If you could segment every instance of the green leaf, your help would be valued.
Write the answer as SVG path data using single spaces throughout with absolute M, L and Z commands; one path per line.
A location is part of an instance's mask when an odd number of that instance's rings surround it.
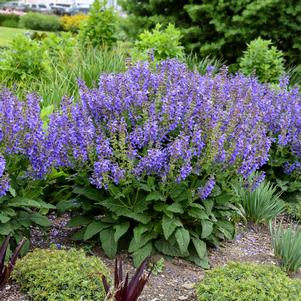
M 188 199 L 188 192 L 187 185 L 183 183 L 179 184 L 176 184 L 173 188 L 170 193 L 171 198 L 175 201 L 178 202 L 184 201 Z
M 213 231 L 213 223 L 211 221 L 205 220 L 201 220 L 202 230 L 201 238 L 206 238 L 211 235 L 211 234 Z
M 100 221 L 94 221 L 90 223 L 86 228 L 83 239 L 86 240 L 90 239 L 91 238 L 96 235 L 96 234 L 109 227 L 111 225 L 102 222 Z
M 206 210 L 206 212 L 209 216 L 212 212 L 212 211 L 214 204 L 213 200 L 205 200 L 203 203 Z
M 30 220 L 32 221 L 38 225 L 42 226 L 43 227 L 47 227 L 51 225 L 51 221 L 45 216 L 42 215 L 38 213 L 32 213 L 30 216 Z
M 16 197 L 16 190 L 12 187 L 10 185 L 9 190 L 10 194 L 14 197 Z
M 14 228 L 12 224 L 10 223 L 6 223 L 4 224 L 0 224 L 0 234 L 2 235 L 6 235 L 4 236 L 11 234 L 14 230 Z
M 207 248 L 206 243 L 198 238 L 194 237 L 193 236 L 192 241 L 198 256 L 200 257 L 198 258 L 203 258 L 206 254 L 207 252 Z
M 174 213 L 180 213 L 180 214 L 184 213 L 184 211 L 182 205 L 179 203 L 175 203 L 173 204 L 168 206 L 166 209 L 167 210 Z
M 174 245 L 165 240 L 159 240 L 155 242 L 155 246 L 158 251 L 166 255 L 176 257 L 185 257 L 189 256 L 189 252 L 188 252 L 184 254 L 181 252 L 178 246 L 179 245 Z
M 170 237 L 177 227 L 177 223 L 176 223 L 174 218 L 170 218 L 165 215 L 164 214 L 162 221 L 162 227 L 164 236 L 167 241 L 169 237 Z
M 84 234 L 86 229 L 84 228 L 81 229 L 74 234 L 73 234 L 71 238 L 72 238 L 72 240 L 78 241 L 82 241 L 84 237 Z
M 115 243 L 116 241 L 117 243 L 120 238 L 121 237 L 127 232 L 130 226 L 130 223 L 128 222 L 124 222 L 126 223 L 122 223 L 114 226 L 115 231 L 114 236 Z
M 133 258 L 134 264 L 135 267 L 139 266 L 147 257 L 151 255 L 153 247 L 152 246 L 152 242 L 149 242 L 141 248 L 136 251 L 132 254 Z
M 140 226 L 135 227 L 133 231 L 134 235 L 134 238 L 137 243 L 141 240 L 141 238 L 142 234 L 143 234 L 149 230 L 149 227 L 144 225 L 138 225 Z
M 208 258 L 207 253 L 204 257 L 200 258 L 197 254 L 194 253 L 196 252 L 192 252 L 192 254 L 190 254 L 190 255 L 187 259 L 193 262 L 197 265 L 203 268 L 204 269 L 208 269 L 210 268 L 208 260 Z
M 76 227 L 89 224 L 91 222 L 91 218 L 89 218 L 85 216 L 79 215 L 81 216 L 77 216 L 71 219 L 66 225 L 66 227 L 73 228 L 71 227 Z
M 57 203 L 56 207 L 58 211 L 63 211 L 63 212 L 71 209 L 80 208 L 81 204 L 82 203 L 79 203 L 77 199 L 74 198 L 74 199 L 63 200 Z
M 102 197 L 100 191 L 95 188 L 89 187 L 83 187 L 77 186 L 73 189 L 73 193 L 84 196 L 89 199 L 95 201 L 100 201 Z
M 0 222 L 2 223 L 6 223 L 12 218 L 5 215 L 1 214 L 0 214 Z
M 113 258 L 116 255 L 117 251 L 117 243 L 114 238 L 114 232 L 115 232 L 113 228 L 109 228 L 102 231 L 101 231 L 99 235 L 102 246 L 103 249 L 105 253 L 109 258 Z
M 154 232 L 149 232 L 145 234 L 144 234 L 139 241 L 136 241 L 135 238 L 132 238 L 132 239 L 129 246 L 128 250 L 131 254 L 132 253 L 136 251 L 141 248 L 150 241 L 157 238 L 158 236 L 158 234 Z
M 189 231 L 184 228 L 180 227 L 182 228 L 178 228 L 175 233 L 175 237 L 178 244 L 180 250 L 183 254 L 187 252 L 189 243 L 190 241 L 190 235 Z
M 9 206 L 12 207 L 28 207 L 41 208 L 41 204 L 40 202 L 35 200 L 22 197 L 15 197 L 9 201 Z
M 187 212 L 189 216 L 190 216 L 199 220 L 208 219 L 209 219 L 209 217 L 206 213 L 205 209 L 200 205 L 198 204 L 191 204 L 191 205 Z
M 164 200 L 164 196 L 159 192 L 158 191 L 154 191 L 150 193 L 149 193 L 146 198 L 145 201 L 155 201 Z
M 233 239 L 233 238 L 235 234 L 235 227 L 233 223 L 226 221 L 222 221 L 220 220 L 216 222 L 216 228 L 224 235 L 226 239 L 230 240 Z

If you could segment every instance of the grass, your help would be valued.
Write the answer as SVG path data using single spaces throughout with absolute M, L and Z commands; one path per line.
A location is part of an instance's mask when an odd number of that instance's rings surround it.
M 9 45 L 9 44 L 17 34 L 23 34 L 26 32 L 32 32 L 32 30 L 18 28 L 0 27 L 0 47 L 5 47 Z M 40 32 L 39 30 L 38 32 Z

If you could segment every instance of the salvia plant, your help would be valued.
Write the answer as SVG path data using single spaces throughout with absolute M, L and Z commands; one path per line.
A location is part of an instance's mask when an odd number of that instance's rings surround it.
M 106 277 L 107 276 L 102 276 L 103 284 L 107 294 L 107 300 L 122 301 L 137 301 L 141 294 L 151 274 L 151 271 L 147 272 L 146 271 L 148 259 L 145 259 L 135 272 L 132 278 L 130 280 L 128 273 L 126 275 L 124 279 L 123 272 L 123 265 L 121 260 L 116 259 L 115 262 L 114 285 L 114 287 L 110 287 L 110 285 Z
M 61 210 L 77 210 L 80 214 L 70 221 L 69 226 L 83 226 L 74 238 L 87 240 L 97 235 L 106 254 L 112 257 L 117 253 L 120 241 L 129 242 L 128 249 L 134 258 L 134 263 L 138 265 L 155 250 L 170 256 L 180 256 L 208 268 L 207 245 L 216 245 L 222 239 L 231 239 L 235 232 L 233 218 L 239 212 L 237 207 L 230 202 L 232 182 L 239 178 L 247 179 L 250 175 L 268 163 L 271 147 L 280 152 L 284 149 L 292 155 L 280 163 L 288 174 L 300 170 L 299 158 L 301 154 L 300 142 L 301 120 L 300 94 L 298 88 L 288 89 L 286 79 L 282 79 L 277 90 L 241 74 L 229 75 L 225 67 L 217 73 L 210 67 L 203 76 L 196 71 L 189 71 L 187 67 L 176 60 L 167 60 L 158 64 L 140 63 L 119 74 L 101 74 L 97 88 L 92 89 L 79 82 L 79 101 L 63 98 L 60 110 L 54 110 L 43 125 L 38 98 L 30 94 L 25 101 L 19 101 L 10 91 L 2 90 L 0 96 L 0 133 L 1 165 L 0 192 L 4 197 L 13 198 L 16 173 L 11 163 L 14 156 L 21 157 L 25 163 L 16 180 L 52 178 L 55 170 L 63 170 L 69 182 L 62 189 L 58 206 Z M 41 207 L 32 220 L 44 223 L 40 214 L 48 210 L 44 202 L 32 203 L 32 197 L 30 203 Z M 4 224 L 11 220 L 12 210 L 6 210 Z M 11 203 L 5 200 L 3 209 Z M 22 213 L 26 202 L 22 199 Z
M 301 267 L 301 231 L 299 226 L 290 226 L 286 228 L 283 224 L 275 225 L 270 224 L 270 229 L 272 237 L 272 242 L 275 255 L 279 260 L 281 265 L 286 271 L 291 272 L 297 272 Z
M 6 256 L 9 245 L 10 235 L 8 235 L 4 240 L 0 248 L 0 290 L 7 283 L 13 270 L 18 257 L 23 246 L 25 242 L 25 239 L 22 239 L 19 243 L 9 260 L 7 264 L 6 265 L 5 259 L 6 261 Z

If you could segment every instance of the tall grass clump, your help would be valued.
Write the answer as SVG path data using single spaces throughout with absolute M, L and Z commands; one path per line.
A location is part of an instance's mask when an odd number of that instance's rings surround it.
M 241 182 L 238 184 L 234 185 L 234 192 L 237 199 L 244 209 L 245 214 L 246 218 L 256 223 L 262 223 L 267 224 L 283 211 L 284 211 L 285 207 L 284 202 L 280 198 L 281 194 L 277 192 L 277 187 L 267 181 L 262 181 L 256 188 L 256 181 L 260 181 L 261 175 L 258 175 L 256 179 L 253 180 L 255 185 L 247 187 Z
M 275 256 L 279 259 L 281 266 L 288 272 L 297 272 L 301 267 L 301 231 L 299 226 L 289 226 L 288 228 L 284 228 L 282 224 L 278 225 L 271 225 L 270 229 L 272 237 L 272 242 Z

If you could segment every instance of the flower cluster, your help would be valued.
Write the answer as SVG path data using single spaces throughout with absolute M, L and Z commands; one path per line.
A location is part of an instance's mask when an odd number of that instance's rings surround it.
M 31 164 L 31 172 L 40 178 L 53 168 L 67 167 L 77 170 L 83 169 L 89 172 L 91 183 L 99 188 L 106 187 L 111 182 L 117 184 L 129 177 L 142 177 L 146 175 L 155 175 L 163 181 L 184 181 L 190 174 L 210 176 L 208 182 L 199 189 L 200 198 L 204 199 L 208 197 L 215 185 L 214 171 L 229 170 L 246 178 L 268 161 L 271 144 L 275 141 L 281 146 L 289 147 L 294 154 L 301 157 L 301 96 L 297 89 L 288 90 L 284 79 L 278 90 L 260 83 L 256 79 L 239 74 L 229 75 L 226 69 L 217 74 L 209 72 L 205 75 L 189 71 L 186 66 L 175 60 L 168 60 L 160 63 L 155 70 L 147 63 L 140 63 L 121 74 L 104 74 L 100 76 L 98 88 L 89 89 L 80 81 L 80 99 L 77 103 L 70 99 L 63 99 L 60 110 L 51 114 L 47 131 L 44 132 L 40 116 L 39 99 L 30 94 L 24 102 L 19 101 L 9 92 L 5 90 L 0 93 L 0 139 L 1 151 L 4 155 L 19 154 L 26 156 Z

